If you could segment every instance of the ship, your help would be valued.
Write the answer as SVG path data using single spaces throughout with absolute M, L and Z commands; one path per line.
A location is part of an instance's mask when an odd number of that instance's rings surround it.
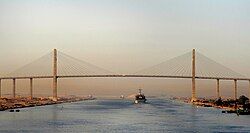
M 143 90 L 141 89 L 139 89 L 139 92 L 136 96 L 135 94 L 135 99 L 134 103 L 136 104 L 141 103 L 146 103 L 147 100 L 144 94 L 143 95 L 141 91 Z
M 121 95 L 120 98 L 123 99 L 125 98 L 124 95 Z

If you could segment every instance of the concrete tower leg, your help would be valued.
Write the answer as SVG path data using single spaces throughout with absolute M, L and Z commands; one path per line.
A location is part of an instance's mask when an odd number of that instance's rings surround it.
M 192 54 L 192 95 L 191 102 L 195 102 L 197 100 L 196 97 L 196 90 L 195 75 L 196 75 L 195 70 L 196 69 L 195 66 L 196 65 L 195 60 L 195 49 L 193 49 Z
M 238 88 L 237 84 L 237 80 L 235 78 L 234 83 L 234 99 L 237 100 L 237 88 L 238 90 L 237 86 Z
M 13 98 L 16 98 L 16 79 L 13 79 Z
M 0 80 L 0 98 L 2 98 L 2 93 L 1 86 L 2 88 L 1 82 L 1 78 Z
M 53 54 L 53 100 L 56 101 L 57 101 L 57 51 L 58 50 L 54 49 Z
M 33 78 L 30 78 L 30 99 L 33 99 Z
M 249 82 L 249 94 L 248 98 L 250 98 L 250 79 Z
M 217 80 L 217 97 L 219 100 L 220 96 L 220 82 L 218 78 Z

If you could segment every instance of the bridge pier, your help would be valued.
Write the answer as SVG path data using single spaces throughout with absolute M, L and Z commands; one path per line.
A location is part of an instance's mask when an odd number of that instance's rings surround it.
M 234 83 L 234 99 L 237 100 L 237 88 L 238 90 L 237 86 L 238 88 L 237 84 L 237 80 L 235 78 Z
M 250 99 L 250 79 L 249 82 L 249 94 L 248 98 Z
M 219 100 L 220 96 L 220 82 L 218 78 L 217 80 L 217 97 Z
M 1 88 L 2 84 L 1 86 L 1 78 L 0 80 L 0 98 L 2 98 L 2 95 L 1 90 L 2 92 Z
M 13 82 L 13 98 L 16 98 L 16 79 L 14 77 Z
M 57 51 L 55 48 L 53 52 L 54 52 L 53 56 L 54 54 L 53 63 L 53 100 L 56 101 L 57 101 L 57 77 L 58 79 L 57 74 Z
M 33 99 L 33 78 L 30 78 L 30 99 Z
M 195 75 L 196 75 L 195 72 L 195 49 L 193 49 L 192 54 L 192 95 L 191 102 L 195 102 L 197 100 L 196 97 L 196 88 Z

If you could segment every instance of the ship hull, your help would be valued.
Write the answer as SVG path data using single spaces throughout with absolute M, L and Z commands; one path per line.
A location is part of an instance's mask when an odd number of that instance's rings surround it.
M 142 103 L 146 103 L 146 99 L 142 99 L 144 100 L 135 100 L 134 103 L 137 104 Z

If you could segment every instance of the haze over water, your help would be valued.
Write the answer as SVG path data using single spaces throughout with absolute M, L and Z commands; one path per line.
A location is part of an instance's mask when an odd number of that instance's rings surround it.
M 157 64 L 192 50 L 193 48 L 214 60 L 236 71 L 249 77 L 250 75 L 250 56 L 249 33 L 250 27 L 249 23 L 250 19 L 249 15 L 250 3 L 246 0 L 226 0 L 198 1 L 192 0 L 186 1 L 164 0 L 128 0 L 124 1 L 118 0 L 109 0 L 105 1 L 101 0 L 45 0 L 41 1 L 25 0 L 20 1 L 16 0 L 0 0 L 0 76 L 11 72 L 49 52 L 55 48 L 72 56 L 96 65 L 121 74 L 132 73 L 137 71 Z M 190 94 L 190 87 L 189 80 L 148 80 L 140 79 L 135 82 L 133 80 L 110 80 L 102 79 L 98 80 L 78 79 L 73 79 L 68 81 L 60 86 L 60 96 L 66 93 L 73 94 L 89 95 L 91 89 L 99 95 L 107 95 L 99 91 L 107 89 L 111 92 L 119 94 L 120 85 L 126 88 L 136 88 L 143 87 L 153 93 L 152 88 L 163 91 L 167 90 L 172 95 L 181 95 Z M 215 81 L 197 81 L 197 87 L 199 92 L 199 96 L 214 96 Z M 46 81 L 38 80 L 34 83 L 37 95 L 41 94 L 50 95 L 51 89 L 50 80 Z M 222 94 L 227 97 L 232 96 L 232 82 L 222 82 Z M 17 93 L 27 94 L 28 88 L 28 81 L 16 81 L 19 83 L 17 87 Z M 11 82 L 3 81 L 3 94 L 7 94 L 11 93 Z M 239 94 L 246 94 L 248 85 L 244 82 L 239 84 Z

